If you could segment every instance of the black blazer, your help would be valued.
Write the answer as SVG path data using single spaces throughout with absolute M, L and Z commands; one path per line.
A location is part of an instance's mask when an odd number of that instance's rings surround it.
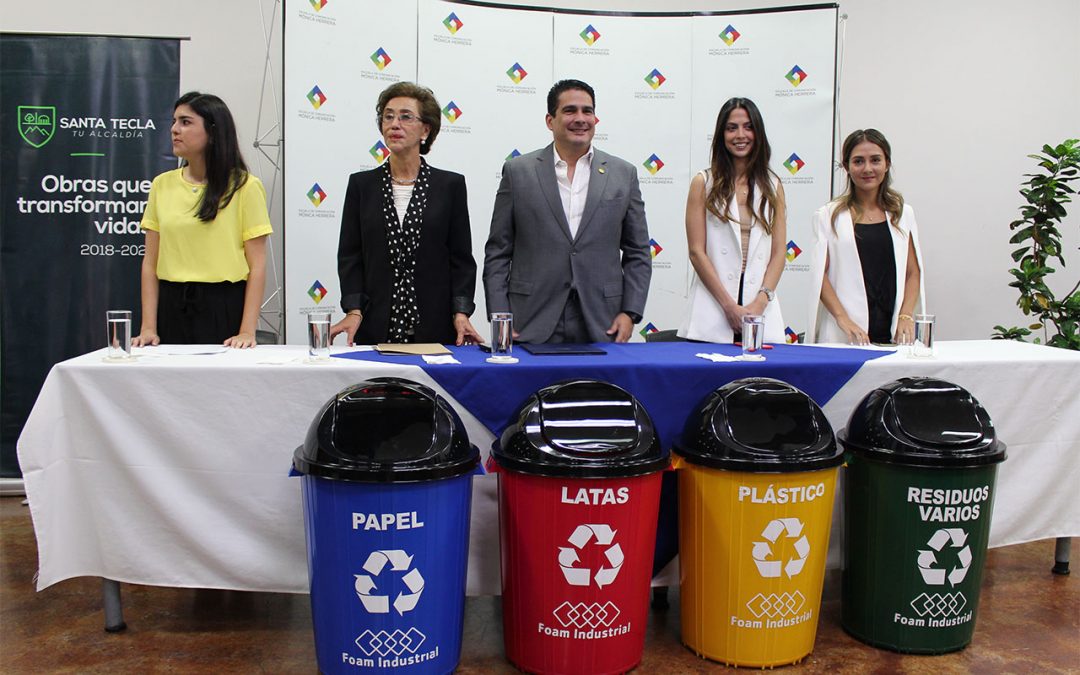
M 459 174 L 430 167 L 427 205 L 421 227 L 420 243 L 416 253 L 417 263 L 415 284 L 420 319 L 415 332 L 415 342 L 453 343 L 457 338 L 453 326 L 453 313 L 460 312 L 471 315 L 475 308 L 474 296 L 477 265 L 473 257 L 465 178 Z M 382 173 L 386 169 L 380 168 L 351 174 L 344 202 L 338 252 L 338 268 L 343 310 L 361 309 L 364 317 L 354 339 L 357 344 L 374 344 L 387 342 L 392 295 L 393 274 L 386 232 L 385 201 L 382 190 Z

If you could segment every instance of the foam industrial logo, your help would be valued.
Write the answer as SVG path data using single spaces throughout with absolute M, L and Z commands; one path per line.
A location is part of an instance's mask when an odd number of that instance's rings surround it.
M 319 280 L 315 280 L 306 293 L 313 299 L 316 304 L 318 304 L 328 295 L 329 291 L 323 286 Z
M 442 110 L 442 113 L 447 120 L 452 123 L 456 123 L 462 116 L 463 112 L 452 99 Z
M 455 13 L 452 12 L 444 19 L 443 24 L 451 35 L 455 35 L 463 26 L 464 24 Z
M 722 41 L 729 46 L 733 45 L 738 40 L 741 35 L 730 23 L 719 35 Z
M 528 74 L 518 62 L 515 62 L 506 72 L 507 76 L 516 84 L 520 84 Z
M 801 85 L 807 78 L 808 74 L 796 64 L 791 69 L 784 77 L 790 82 L 792 86 L 797 87 Z
M 786 251 L 786 260 L 789 262 L 793 262 L 802 253 L 802 249 L 798 246 L 794 240 L 788 240 Z
M 593 25 L 589 24 L 582 31 L 579 35 L 586 44 L 590 46 L 594 45 L 600 38 L 601 34 L 595 29 Z
M 319 110 L 324 103 L 328 100 L 326 95 L 321 90 L 317 84 L 307 93 L 307 98 L 314 110 Z
M 318 183 L 315 183 L 307 193 L 307 197 L 315 207 L 319 207 L 326 198 L 327 194 Z
M 667 80 L 659 70 L 654 68 L 650 73 L 645 76 L 644 80 L 653 90 L 657 90 Z
M 21 137 L 26 143 L 35 148 L 40 148 L 47 144 L 55 135 L 56 119 L 56 111 L 54 106 L 18 106 L 18 130 Z
M 656 175 L 665 165 L 663 161 L 654 153 L 649 156 L 643 163 L 642 166 L 652 175 Z
M 385 145 L 382 140 L 378 140 L 369 150 L 370 155 L 376 160 L 377 164 L 381 164 L 390 156 L 391 152 Z
M 791 175 L 795 175 L 805 166 L 805 162 L 795 153 L 793 153 L 783 162 L 783 166 L 788 170 Z
M 375 64 L 379 71 L 381 71 L 389 65 L 392 60 L 387 52 L 380 46 L 370 57 L 371 61 Z

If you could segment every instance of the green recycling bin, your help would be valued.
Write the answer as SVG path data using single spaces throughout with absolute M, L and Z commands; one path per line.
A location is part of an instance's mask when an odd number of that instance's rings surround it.
M 933 378 L 904 378 L 871 391 L 853 411 L 847 427 L 838 436 L 847 453 L 844 509 L 844 567 L 842 575 L 842 625 L 849 634 L 871 645 L 905 653 L 936 654 L 960 650 L 972 641 L 990 528 L 997 465 L 1005 459 L 1005 445 L 997 439 L 991 419 L 979 402 L 962 387 Z

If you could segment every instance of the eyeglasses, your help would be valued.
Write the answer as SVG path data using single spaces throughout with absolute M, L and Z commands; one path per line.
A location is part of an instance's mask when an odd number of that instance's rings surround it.
M 399 121 L 402 124 L 407 125 L 419 121 L 419 117 L 411 112 L 403 111 L 403 112 L 396 114 L 392 112 L 385 112 L 379 119 L 382 125 L 386 125 L 393 124 L 395 120 Z

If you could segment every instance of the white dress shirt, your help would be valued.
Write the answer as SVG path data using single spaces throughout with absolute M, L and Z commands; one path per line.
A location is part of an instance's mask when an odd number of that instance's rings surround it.
M 576 237 L 584 209 L 588 191 L 593 150 L 590 146 L 589 151 L 577 160 L 572 183 L 568 175 L 568 163 L 560 157 L 557 148 L 554 153 L 555 171 L 564 213 L 567 220 L 572 238 Z

